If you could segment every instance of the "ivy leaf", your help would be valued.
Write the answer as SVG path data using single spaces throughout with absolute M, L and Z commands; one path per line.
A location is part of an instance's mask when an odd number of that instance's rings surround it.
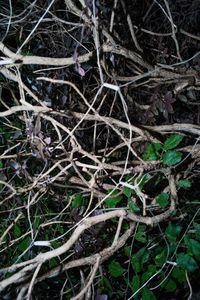
M 159 194 L 156 198 L 156 203 L 157 203 L 161 206 L 159 207 L 165 208 L 169 203 L 169 194 L 163 192 Z
M 156 273 L 156 266 L 154 265 L 148 265 L 147 271 L 142 274 L 141 279 L 141 283 L 144 284 L 148 279 L 149 281 L 149 279 L 152 275 Z
M 177 256 L 177 265 L 181 267 L 189 272 L 192 272 L 196 270 L 197 268 L 198 270 L 198 266 L 195 260 L 190 255 L 183 253 L 179 253 Z
M 165 231 L 166 236 L 169 242 L 175 242 L 177 239 L 182 229 L 181 226 L 172 224 L 170 223 L 167 227 Z
M 140 225 L 139 224 L 138 229 L 135 235 L 135 239 L 140 242 L 143 243 L 145 243 L 147 241 L 146 232 L 146 226 L 144 225 Z
M 185 189 L 189 189 L 191 186 L 191 181 L 187 179 L 181 179 L 183 180 L 179 180 L 177 183 L 177 185 L 181 188 Z
M 200 224 L 194 222 L 193 225 L 195 229 L 195 235 L 196 239 L 200 241 Z
M 51 259 L 50 259 L 49 263 L 49 267 L 52 268 L 56 267 L 57 263 L 58 265 L 57 258 L 53 258 Z
M 109 269 L 109 273 L 111 274 L 111 276 L 116 278 L 121 276 L 124 272 L 124 270 L 119 263 L 120 262 L 118 262 L 114 260 L 109 264 L 108 269 Z
M 167 283 L 162 286 L 164 287 L 166 291 L 171 292 L 175 291 L 177 287 L 175 281 L 171 279 L 168 279 Z
M 14 238 L 16 238 L 20 237 L 21 233 L 21 229 L 20 228 L 16 223 L 14 226 Z
M 140 285 L 140 283 L 139 276 L 133 276 L 132 280 L 131 281 L 131 288 L 133 293 L 137 291 L 139 289 Z
M 168 137 L 164 143 L 163 148 L 164 150 L 168 150 L 176 148 L 183 139 L 184 137 L 183 135 L 175 134 L 171 135 L 169 138 Z
M 162 145 L 159 143 L 154 143 L 149 145 L 148 145 L 146 150 L 144 154 L 143 155 L 143 159 L 146 160 L 155 160 L 159 159 L 160 156 L 159 151 L 160 150 L 162 149 Z
M 172 277 L 176 279 L 179 283 L 182 283 L 186 280 L 185 275 L 185 271 L 183 269 L 176 267 L 175 267 L 172 272 Z
M 182 154 L 183 155 L 181 152 L 175 151 L 167 151 L 167 152 L 163 154 L 163 163 L 168 166 L 171 166 L 176 164 L 180 162 L 182 158 Z
M 146 183 L 147 185 L 147 183 L 152 177 L 153 176 L 148 173 L 147 173 L 143 175 L 141 179 L 140 179 L 138 184 L 139 184 L 140 189 L 142 189 L 143 188 Z
M 166 262 L 166 256 L 167 258 L 166 252 L 164 249 L 163 251 L 155 256 L 155 261 L 156 265 L 161 266 Z
M 185 244 L 188 248 L 191 253 L 192 254 L 198 257 L 199 255 L 200 257 L 200 242 L 197 241 L 193 239 L 185 239 L 184 242 L 185 240 Z
M 38 216 L 36 216 L 34 222 L 34 228 L 38 228 L 40 224 L 40 217 Z
M 156 300 L 156 298 L 153 292 L 146 287 L 142 289 L 142 300 Z
M 131 260 L 131 262 L 132 266 L 135 271 L 136 272 L 140 272 L 142 270 L 143 266 L 143 264 L 147 262 L 149 258 L 149 253 L 146 248 L 145 249 L 144 247 L 140 249 L 136 254 L 132 255 Z
M 81 194 L 79 192 L 79 195 L 78 193 L 72 202 L 72 206 L 71 204 L 72 208 L 78 207 L 81 207 L 83 204 L 83 198 Z
M 124 248 L 124 252 L 126 256 L 130 257 L 132 250 L 130 246 L 127 246 Z
M 134 191 L 130 188 L 125 186 L 123 190 L 123 192 L 127 198 L 130 198 L 133 192 Z
M 4 168 L 3 167 L 3 163 L 0 159 L 0 169 Z
M 103 276 L 102 281 L 103 287 L 107 287 L 109 291 L 113 292 L 111 291 L 113 291 L 112 288 L 111 284 L 107 277 Z
M 28 236 L 24 238 L 18 245 L 18 249 L 22 252 L 24 252 L 26 249 L 27 251 L 27 249 L 30 245 L 30 237 Z
M 129 200 L 128 203 L 128 208 L 131 212 L 136 213 L 136 212 L 140 212 L 140 210 L 139 206 L 135 203 L 133 201 Z
M 108 208 L 112 208 L 116 207 L 117 203 L 118 203 L 122 200 L 123 196 L 122 195 L 118 195 L 118 191 L 114 191 L 111 195 L 111 196 L 106 199 L 105 202 L 104 201 L 106 207 Z

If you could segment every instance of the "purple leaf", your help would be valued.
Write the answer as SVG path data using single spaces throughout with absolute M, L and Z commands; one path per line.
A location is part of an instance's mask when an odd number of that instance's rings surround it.
M 80 74 L 82 77 L 85 76 L 85 71 L 79 64 L 78 69 L 79 76 Z
M 169 113 L 173 113 L 173 108 L 171 104 L 175 102 L 175 98 L 174 100 L 172 93 L 169 91 L 165 94 L 164 98 L 164 102 L 166 111 Z
M 79 74 L 79 75 L 83 76 L 81 77 L 85 76 L 85 70 L 81 67 L 80 63 L 78 63 L 75 65 L 75 69 Z

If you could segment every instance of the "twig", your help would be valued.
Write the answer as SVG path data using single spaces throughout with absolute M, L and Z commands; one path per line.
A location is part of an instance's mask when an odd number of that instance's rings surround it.
M 39 264 L 35 270 L 35 271 L 31 280 L 28 290 L 26 298 L 28 300 L 32 299 L 31 298 L 31 294 L 34 284 L 35 281 L 40 269 L 42 265 L 43 264 Z
M 22 215 L 22 213 L 19 213 L 18 215 L 14 220 L 6 229 L 3 234 L 0 238 L 0 246 L 4 238 L 7 234 L 17 222 L 20 218 Z
M 51 111 L 51 109 L 46 107 L 39 106 L 25 105 L 20 105 L 18 106 L 14 106 L 9 109 L 9 110 L 2 112 L 0 112 L 0 117 L 4 117 L 17 113 L 15 112 L 28 111 L 33 111 L 34 113 L 38 113 Z
M 88 282 L 85 286 L 76 296 L 71 298 L 71 300 L 76 300 L 80 299 L 81 296 L 85 294 L 92 283 L 94 279 L 94 278 L 99 266 L 101 257 L 99 255 L 96 260 L 96 262 L 91 272 L 91 274 Z

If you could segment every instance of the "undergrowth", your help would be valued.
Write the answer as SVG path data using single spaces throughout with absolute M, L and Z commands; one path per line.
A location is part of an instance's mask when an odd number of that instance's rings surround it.
M 198 299 L 200 294 L 199 286 L 200 248 L 200 202 L 199 179 L 200 152 L 199 139 L 200 134 L 199 85 L 199 43 L 198 10 L 192 11 L 198 1 L 147 1 L 75 1 L 71 0 L 59 1 L 0 1 L 0 221 L 0 298 L 4 300 L 16 299 L 127 300 L 151 300 Z

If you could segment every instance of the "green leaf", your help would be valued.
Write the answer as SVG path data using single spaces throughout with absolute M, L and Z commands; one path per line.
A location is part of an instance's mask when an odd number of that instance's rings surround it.
M 124 272 L 124 270 L 119 263 L 120 262 L 118 262 L 114 260 L 109 264 L 108 269 L 109 269 L 109 273 L 111 274 L 111 276 L 116 278 L 121 276 Z
M 114 191 L 111 195 L 111 196 L 104 200 L 106 201 L 104 202 L 106 207 L 108 208 L 112 208 L 116 207 L 117 204 L 122 200 L 123 196 L 118 194 L 119 193 L 118 191 Z
M 57 231 L 62 235 L 64 233 L 64 229 L 62 225 L 58 224 L 57 223 L 56 230 Z
M 195 235 L 196 239 L 200 241 L 200 224 L 199 224 L 195 222 L 193 224 L 195 231 Z
M 52 247 L 55 249 L 59 248 L 61 246 L 61 242 L 60 242 L 56 240 L 55 240 L 51 242 Z M 50 239 L 48 237 L 48 234 L 45 238 L 46 240 Z
M 164 287 L 166 291 L 171 292 L 175 291 L 177 287 L 175 281 L 171 279 L 169 279 L 168 278 L 167 283 L 166 282 L 163 286 Z M 162 285 L 160 286 L 162 287 Z
M 67 195 L 65 199 L 67 202 L 68 203 L 71 201 L 72 195 Z
M 138 205 L 132 201 L 130 201 L 132 200 L 128 201 L 128 209 L 134 213 L 140 212 L 140 209 Z
M 139 289 L 140 285 L 140 283 L 139 276 L 133 276 L 131 282 L 131 288 L 133 293 L 134 293 Z
M 158 143 L 153 143 L 149 145 L 148 145 L 143 155 L 143 159 L 146 160 L 155 160 L 159 159 L 160 156 L 159 151 L 160 150 L 162 149 L 162 145 Z
M 182 269 L 178 267 L 175 267 L 172 272 L 172 277 L 176 279 L 179 283 L 185 282 L 186 278 L 185 277 L 185 271 Z
M 163 146 L 164 151 L 165 150 L 168 150 L 176 148 L 183 139 L 184 137 L 183 135 L 175 134 L 172 135 L 168 138 L 166 140 Z
M 142 300 L 156 300 L 156 298 L 153 292 L 146 287 L 145 286 L 142 290 Z
M 18 248 L 21 252 L 24 252 L 30 245 L 30 237 L 28 236 L 26 237 L 19 243 Z
M 39 216 L 36 216 L 34 222 L 34 227 L 36 230 L 39 226 L 40 224 L 40 220 L 41 221 Z
M 138 242 L 145 243 L 146 243 L 147 239 L 146 234 L 145 232 L 138 232 L 135 234 L 135 238 Z
M 128 230 L 129 228 L 129 223 L 125 220 L 122 226 L 122 227 L 124 230 Z
M 143 248 L 140 249 L 136 254 L 132 255 L 131 260 L 132 267 L 135 271 L 136 272 L 141 272 L 142 269 L 144 264 L 148 261 L 149 257 L 149 253 L 147 249 L 143 247 Z
M 158 151 L 162 149 L 162 145 L 159 143 L 152 143 L 153 147 L 154 147 L 155 151 Z
M 171 222 L 167 227 L 165 231 L 166 237 L 169 241 L 170 242 L 175 242 L 177 239 L 182 229 L 181 226 L 175 224 L 171 224 Z
M 177 261 L 176 261 L 178 266 L 181 267 L 189 272 L 192 272 L 196 270 L 197 268 L 198 270 L 198 266 L 196 262 L 190 255 L 183 253 L 179 253 L 177 256 Z
M 133 189 L 132 189 L 128 187 L 124 187 L 123 192 L 127 198 L 130 198 L 133 192 Z
M 156 273 L 156 266 L 152 265 L 148 266 L 148 268 L 146 272 L 142 273 L 141 282 L 143 285 L 148 279 L 149 281 L 149 279 L 152 275 Z
M 4 168 L 3 167 L 3 163 L 0 159 L 0 169 Z
M 131 259 L 132 268 L 134 269 L 136 273 L 139 273 L 142 269 L 142 264 L 138 257 L 134 255 L 133 255 Z
M 146 226 L 144 225 L 139 225 L 137 231 L 135 235 L 135 239 L 140 242 L 143 243 L 145 243 L 147 241 L 146 232 Z
M 51 258 L 53 259 L 50 259 L 49 263 L 49 267 L 52 268 L 56 267 L 58 263 L 56 258 Z
M 179 180 L 177 183 L 177 185 L 181 188 L 185 189 L 189 189 L 191 186 L 191 181 L 187 179 L 181 179 L 183 180 Z
M 147 173 L 143 175 L 141 179 L 138 180 L 139 186 L 141 190 L 147 182 L 152 178 L 152 175 L 148 173 Z
M 20 237 L 21 233 L 21 229 L 20 228 L 16 223 L 14 226 L 14 238 L 16 238 Z
M 153 275 L 156 271 L 157 270 L 155 265 L 150 264 L 149 266 L 148 264 L 147 272 L 152 274 L 150 275 Z
M 163 192 L 159 194 L 156 198 L 156 203 L 157 203 L 161 206 L 159 207 L 165 208 L 169 203 L 169 194 Z
M 103 287 L 107 286 L 105 287 L 107 287 L 109 291 L 112 291 L 112 287 L 110 281 L 107 279 L 109 278 L 107 278 L 104 276 L 103 275 L 102 282 Z
M 163 251 L 155 256 L 155 261 L 156 265 L 161 266 L 166 262 L 166 252 L 164 249 Z
M 132 249 L 131 250 L 131 246 L 127 246 L 124 248 L 124 252 L 126 256 L 130 257 Z
M 82 194 L 78 193 L 80 194 L 77 194 L 73 200 L 71 206 L 73 207 L 71 208 L 80 207 L 83 205 L 83 199 Z
M 118 289 L 119 290 L 116 290 L 115 294 L 116 292 L 116 296 L 119 296 L 115 298 L 119 299 L 122 299 L 124 295 L 124 291 L 122 291 Z M 111 298 L 111 297 L 110 296 L 110 298 Z
M 184 241 L 187 247 L 191 254 L 196 256 L 199 257 L 200 257 L 200 242 L 197 241 L 193 239 L 191 239 L 187 238 L 189 239 L 184 239 Z
M 176 164 L 180 162 L 182 158 L 182 154 L 183 155 L 181 152 L 175 151 L 167 151 L 167 152 L 163 154 L 163 158 L 162 159 L 164 164 L 168 166 L 171 166 Z

